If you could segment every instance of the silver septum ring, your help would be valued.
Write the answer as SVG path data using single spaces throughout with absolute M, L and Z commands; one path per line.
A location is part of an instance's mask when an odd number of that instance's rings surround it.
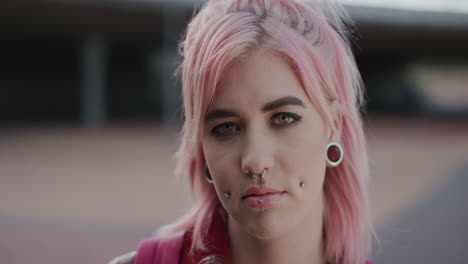
M 263 170 L 260 176 L 261 179 L 263 179 L 265 174 L 265 170 Z

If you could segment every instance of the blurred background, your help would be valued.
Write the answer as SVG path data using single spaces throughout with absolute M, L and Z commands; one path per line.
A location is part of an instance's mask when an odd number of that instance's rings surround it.
M 171 156 L 177 148 L 180 123 L 180 83 L 173 75 L 177 59 L 176 45 L 194 11 L 203 1 L 177 0 L 34 0 L 24 1 L 2 0 L 0 4 L 0 258 L 2 263 L 107 263 L 112 257 L 134 249 L 141 239 L 150 235 L 154 229 L 179 217 L 189 205 L 182 182 L 173 177 L 174 161 Z M 374 247 L 373 260 L 378 264 L 411 263 L 468 263 L 468 69 L 468 0 L 343 0 L 358 29 L 353 42 L 355 54 L 367 88 L 367 110 L 364 114 L 371 162 L 370 188 L 374 221 L 379 240 Z

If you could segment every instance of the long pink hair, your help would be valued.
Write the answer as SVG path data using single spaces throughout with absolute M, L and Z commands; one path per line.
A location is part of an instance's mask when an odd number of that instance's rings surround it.
M 364 135 L 359 110 L 363 100 L 362 81 L 349 45 L 346 26 L 350 19 L 338 4 L 320 3 L 311 0 L 212 0 L 207 2 L 189 24 L 185 38 L 180 45 L 182 60 L 180 67 L 182 78 L 182 89 L 185 121 L 181 132 L 182 142 L 176 155 L 177 161 L 176 175 L 187 177 L 193 203 L 192 207 L 180 220 L 159 230 L 159 235 L 168 235 L 193 229 L 193 249 L 205 249 L 203 241 L 213 213 L 220 205 L 213 186 L 205 182 L 203 169 L 205 162 L 201 148 L 201 135 L 204 117 L 209 108 L 223 73 L 233 62 L 243 56 L 247 56 L 259 48 L 265 48 L 282 55 L 294 70 L 310 100 L 330 127 L 336 129 L 329 106 L 333 102 L 338 103 L 342 121 L 341 127 L 342 135 L 340 141 L 346 154 L 342 163 L 336 168 L 327 168 L 324 184 L 324 243 L 326 260 L 333 263 L 348 264 L 364 263 L 370 254 L 372 229 L 369 210 L 367 185 L 368 171 L 368 162 Z

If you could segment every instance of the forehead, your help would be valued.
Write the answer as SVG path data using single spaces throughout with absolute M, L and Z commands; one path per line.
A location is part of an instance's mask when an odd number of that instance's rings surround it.
M 307 97 L 303 88 L 292 68 L 284 57 L 276 53 L 264 49 L 260 49 L 238 60 L 224 72 L 222 80 L 218 86 L 214 98 L 213 107 L 229 107 L 240 106 L 246 103 L 255 104 L 273 100 L 283 96 L 295 96 L 301 98 L 305 103 Z

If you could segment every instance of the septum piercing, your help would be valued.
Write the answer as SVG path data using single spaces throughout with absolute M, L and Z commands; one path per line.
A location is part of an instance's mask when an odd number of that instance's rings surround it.
M 259 173 L 261 179 L 264 179 L 265 172 L 265 168 L 260 175 Z M 255 179 L 257 175 L 258 174 L 253 173 L 249 173 L 252 177 L 253 178 Z

